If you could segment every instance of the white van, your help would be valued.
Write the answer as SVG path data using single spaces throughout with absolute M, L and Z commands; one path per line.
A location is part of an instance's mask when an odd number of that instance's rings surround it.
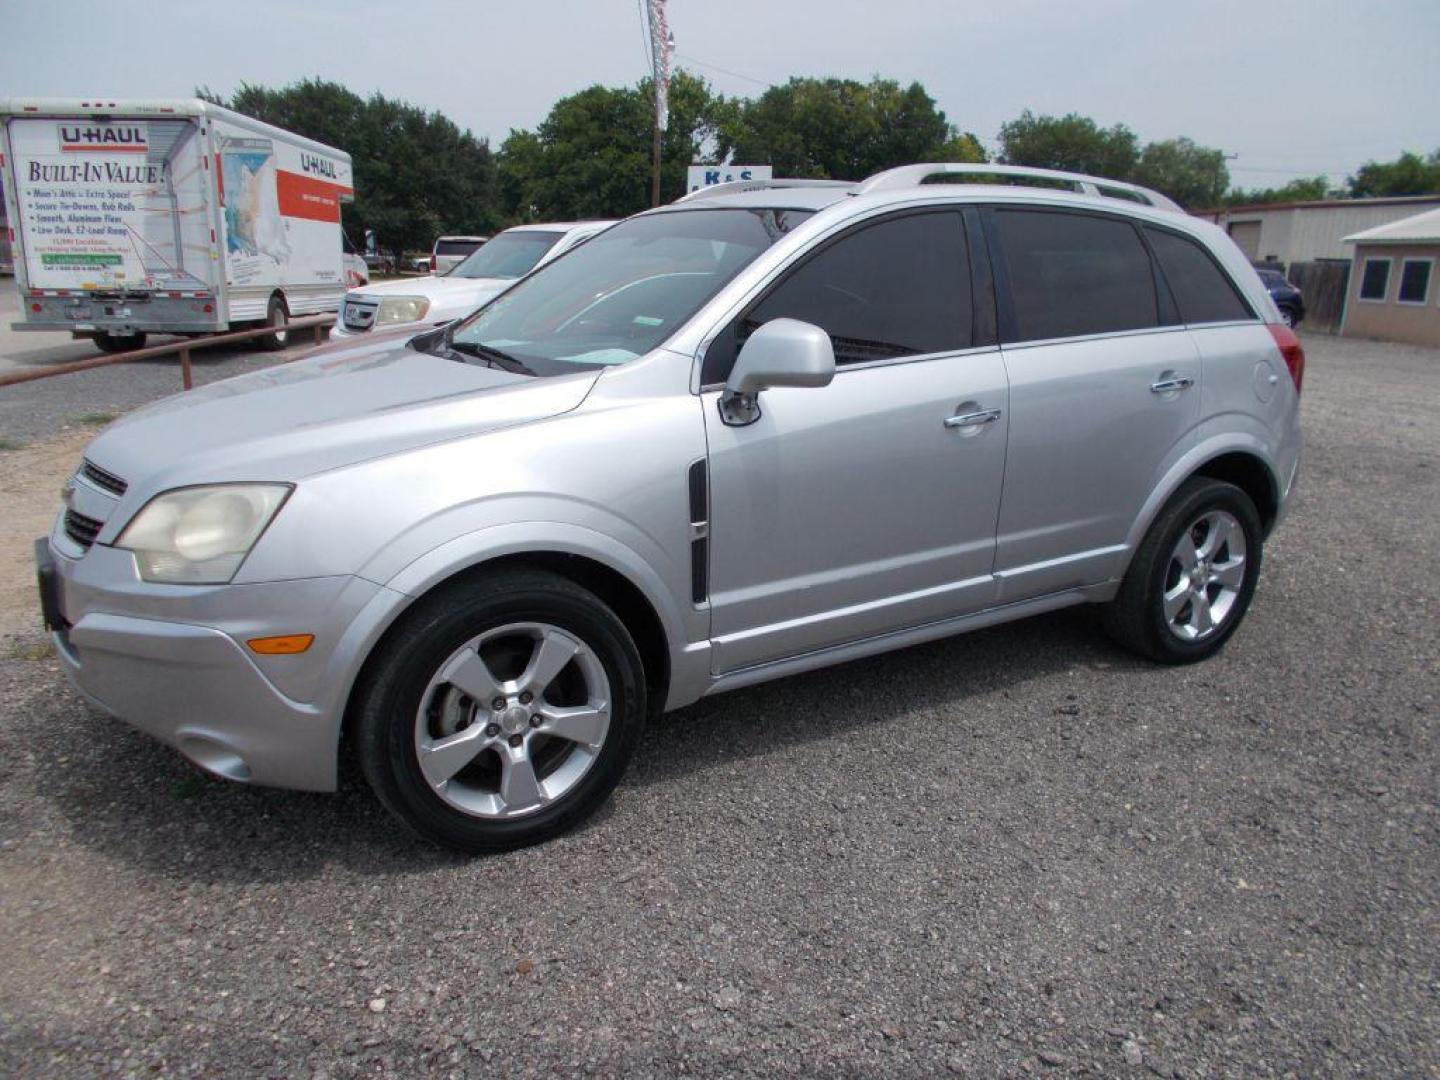
M 430 272 L 436 274 L 444 274 L 488 242 L 489 238 L 481 236 L 441 236 L 436 240 L 430 259 Z

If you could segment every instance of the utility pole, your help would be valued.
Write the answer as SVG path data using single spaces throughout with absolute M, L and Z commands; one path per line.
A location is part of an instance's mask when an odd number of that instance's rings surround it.
M 647 11 L 650 36 L 655 112 L 653 134 L 651 185 L 651 206 L 660 206 L 660 186 L 662 151 L 662 137 L 668 121 L 668 87 L 670 75 L 670 59 L 674 46 L 673 37 L 670 32 L 665 8 L 666 0 L 647 0 Z
M 653 132 L 652 168 L 651 173 L 651 207 L 658 207 L 660 203 L 660 185 L 662 146 L 662 130 L 660 126 L 657 112 L 657 117 Z

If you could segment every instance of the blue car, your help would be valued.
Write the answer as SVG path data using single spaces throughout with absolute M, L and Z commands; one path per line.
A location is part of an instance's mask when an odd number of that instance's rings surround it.
M 1258 270 L 1259 276 L 1274 300 L 1286 322 L 1293 329 L 1304 319 L 1305 311 L 1303 293 L 1279 272 L 1271 270 Z

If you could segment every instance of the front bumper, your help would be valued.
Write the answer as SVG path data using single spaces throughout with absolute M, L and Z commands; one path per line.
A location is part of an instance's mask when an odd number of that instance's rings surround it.
M 63 669 L 82 694 L 94 705 L 171 746 L 205 769 L 232 780 L 301 790 L 334 791 L 339 734 L 353 658 L 347 655 L 347 631 L 383 588 L 361 578 L 340 576 L 252 585 L 206 586 L 159 586 L 140 581 L 131 554 L 97 544 L 77 560 L 45 544 L 53 570 L 52 635 Z M 292 656 L 259 656 L 243 644 L 253 637 L 313 632 L 316 641 L 306 653 Z

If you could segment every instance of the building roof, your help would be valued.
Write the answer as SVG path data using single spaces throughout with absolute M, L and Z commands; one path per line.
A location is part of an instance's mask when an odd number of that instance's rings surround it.
M 1440 243 L 1440 209 L 1434 209 L 1344 237 L 1344 243 L 1386 244 L 1427 243 Z
M 1366 207 L 1434 203 L 1440 203 L 1440 194 L 1422 195 L 1343 198 L 1251 204 L 1215 207 L 1190 211 L 1196 216 L 1211 218 L 1221 215 L 1270 211 L 1346 208 L 1350 209 Z

